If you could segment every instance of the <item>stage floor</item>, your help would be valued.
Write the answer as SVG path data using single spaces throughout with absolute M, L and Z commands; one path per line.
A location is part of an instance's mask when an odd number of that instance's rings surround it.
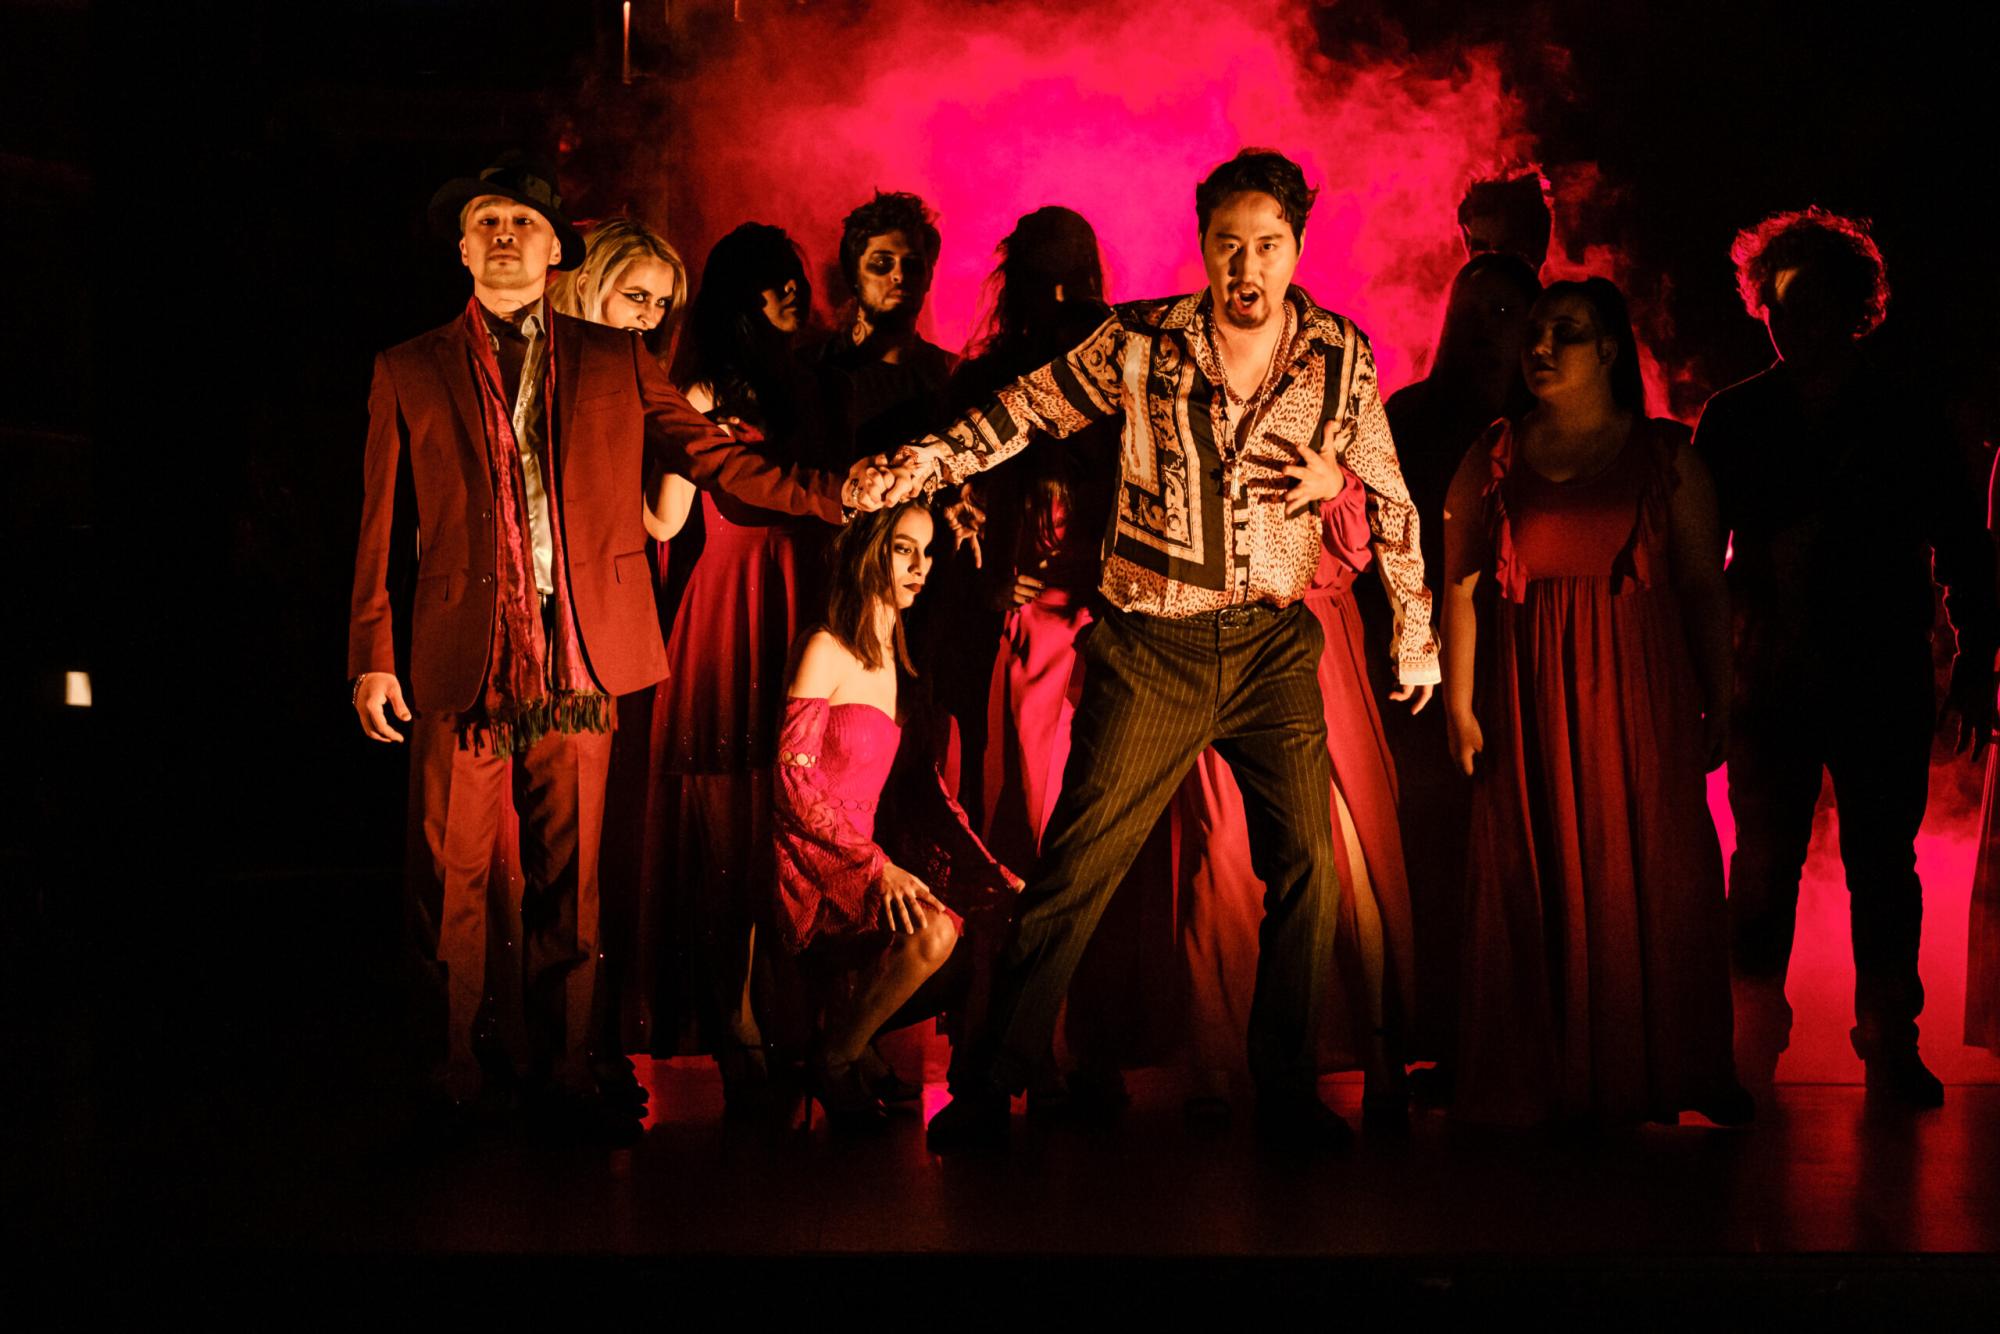
M 515 1136 L 426 1156 L 325 1125 L 305 1143 L 251 1132 L 236 1145 L 253 1151 L 202 1174 L 208 1189 L 179 1205 L 176 1244 L 316 1251 L 658 1255 L 903 1254 L 1303 1257 L 1877 1255 L 2000 1250 L 2000 1086 L 1953 1086 L 1944 1109 L 1918 1114 L 1879 1111 L 1856 1086 L 1781 1086 L 1754 1126 L 1730 1132 L 1692 1123 L 1563 1140 L 1470 1133 L 1436 1113 L 1419 1113 L 1406 1141 L 1362 1136 L 1349 1155 L 1306 1161 L 1270 1158 L 1254 1145 L 1244 1103 L 1226 1133 L 1203 1137 L 1184 1123 L 1179 1079 L 1162 1071 L 1133 1074 L 1133 1107 L 1107 1131 L 1030 1119 L 1017 1108 L 1013 1149 L 1001 1156 L 941 1159 L 928 1154 L 914 1108 L 876 1139 L 836 1139 L 819 1116 L 809 1129 L 723 1126 L 719 1081 L 705 1059 L 641 1064 L 659 1114 L 634 1148 L 533 1148 Z M 1359 1083 L 1327 1080 L 1328 1099 L 1359 1125 Z M 945 1097 L 935 1084 L 926 1089 L 926 1111 Z

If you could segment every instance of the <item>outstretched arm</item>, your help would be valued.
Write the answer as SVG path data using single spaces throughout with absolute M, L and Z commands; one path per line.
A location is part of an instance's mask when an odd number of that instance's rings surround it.
M 877 484 L 878 460 L 860 460 L 846 477 L 796 464 L 783 464 L 730 434 L 697 412 L 635 338 L 632 351 L 645 419 L 647 452 L 644 483 L 648 501 L 661 490 L 663 474 L 680 474 L 700 487 L 718 490 L 756 507 L 817 517 L 839 524 L 845 508 L 878 509 L 885 484 Z
M 1071 352 L 1002 388 L 985 406 L 971 411 L 947 427 L 908 446 L 891 460 L 907 472 L 910 489 L 962 482 L 1021 451 L 1037 431 L 1060 439 L 1117 414 L 1122 408 L 1121 368 L 1127 334 L 1115 313 Z

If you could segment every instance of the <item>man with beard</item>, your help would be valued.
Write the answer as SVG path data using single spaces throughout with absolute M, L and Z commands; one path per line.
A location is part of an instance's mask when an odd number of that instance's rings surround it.
M 1324 636 L 1302 599 L 1317 569 L 1323 538 L 1319 503 L 1338 494 L 1347 471 L 1369 489 L 1369 522 L 1398 612 L 1399 699 L 1427 696 L 1439 676 L 1414 512 L 1397 466 L 1368 342 L 1350 320 L 1322 309 L 1291 282 L 1314 193 L 1297 164 L 1270 150 L 1244 150 L 1196 187 L 1198 232 L 1209 284 L 1203 293 L 1123 305 L 1070 354 L 1004 387 L 987 404 L 907 449 L 902 460 L 932 486 L 959 482 L 1019 452 L 1036 432 L 1065 438 L 1098 421 L 1123 422 L 1115 507 L 1099 588 L 1108 605 L 1080 648 L 1085 670 L 1061 792 L 1044 833 L 1038 870 L 1021 899 L 1016 938 L 999 963 L 986 1035 L 966 1045 L 953 1073 L 953 1101 L 930 1123 L 930 1146 L 939 1152 L 997 1145 L 1007 1136 L 1010 1094 L 1024 1087 L 1045 1052 L 1081 952 L 1138 849 L 1197 757 L 1212 744 L 1232 766 L 1244 796 L 1254 869 L 1267 888 L 1248 1038 L 1260 1140 L 1283 1148 L 1338 1149 L 1352 1132 L 1317 1096 L 1315 1022 L 1331 952 L 1339 886 L 1330 813 L 1331 772 L 1318 670 Z
M 848 458 L 870 455 L 922 435 L 947 419 L 946 386 L 959 359 L 921 337 L 916 328 L 935 274 L 942 241 L 932 213 L 914 193 L 880 193 L 845 217 L 839 251 L 840 270 L 855 299 L 853 317 L 826 345 L 822 358 L 822 382 L 836 454 L 843 449 Z

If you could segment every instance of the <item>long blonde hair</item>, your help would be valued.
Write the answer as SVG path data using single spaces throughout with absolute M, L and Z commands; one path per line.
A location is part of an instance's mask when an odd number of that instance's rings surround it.
M 556 311 L 593 322 L 604 323 L 604 305 L 616 290 L 616 281 L 634 260 L 650 258 L 665 264 L 674 274 L 674 287 L 667 309 L 659 324 L 644 336 L 649 349 L 664 366 L 671 366 L 688 298 L 688 274 L 683 260 L 667 241 L 638 220 L 620 216 L 602 221 L 588 233 L 584 260 L 580 266 L 551 285 L 550 296 Z

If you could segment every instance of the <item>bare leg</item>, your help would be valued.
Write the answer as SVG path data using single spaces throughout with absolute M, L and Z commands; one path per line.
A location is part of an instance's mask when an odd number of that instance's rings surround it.
M 731 1037 L 744 1048 L 761 1047 L 762 1035 L 752 1004 L 752 985 L 755 969 L 756 943 L 756 928 L 754 922 L 747 929 L 738 947 L 732 951 L 732 957 L 739 966 L 735 971 L 740 973 L 740 986 L 730 1012 L 728 1023 Z
M 850 996 L 828 1008 L 821 1049 L 828 1072 L 837 1073 L 855 1060 L 878 1029 L 946 962 L 957 942 L 959 933 L 949 917 L 941 913 L 931 914 L 924 929 L 913 935 L 896 934 L 881 957 L 862 971 Z

